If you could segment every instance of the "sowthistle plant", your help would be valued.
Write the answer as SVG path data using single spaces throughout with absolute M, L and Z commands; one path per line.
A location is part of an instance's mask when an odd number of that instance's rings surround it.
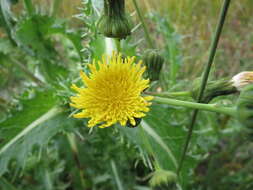
M 133 57 L 122 58 L 120 52 L 115 53 L 110 57 L 103 56 L 102 60 L 96 63 L 95 59 L 89 66 L 90 74 L 86 75 L 81 70 L 80 74 L 85 87 L 81 89 L 75 85 L 71 86 L 78 94 L 71 98 L 71 106 L 81 110 L 82 111 L 74 115 L 75 118 L 89 118 L 88 127 L 98 126 L 101 128 L 108 127 L 118 123 L 123 126 L 129 126 L 134 127 L 140 123 L 142 118 L 145 116 L 144 112 L 148 112 L 152 100 L 157 103 L 208 111 L 225 114 L 238 119 L 241 123 L 247 127 L 252 128 L 253 109 L 252 90 L 253 77 L 252 72 L 244 72 L 235 76 L 230 80 L 226 78 L 213 81 L 207 82 L 209 71 L 206 72 L 202 81 L 196 80 L 191 91 L 180 94 L 186 96 L 190 96 L 199 103 L 175 99 L 181 92 L 168 92 L 168 96 L 175 94 L 175 98 L 159 97 L 159 93 L 153 92 L 148 89 L 150 81 L 158 80 L 165 59 L 160 55 L 159 50 L 147 50 L 142 57 L 146 67 L 142 67 L 142 60 L 136 64 Z M 98 22 L 98 27 L 101 33 L 106 37 L 122 40 L 131 34 L 130 22 L 125 12 L 125 0 L 104 0 L 104 11 Z M 207 104 L 216 97 L 233 94 L 241 91 L 237 104 L 232 107 L 226 107 L 214 104 Z M 161 183 L 167 184 L 172 178 L 174 182 L 177 177 L 173 174 L 166 172 L 158 172 L 157 170 L 151 181 L 152 185 Z M 207 69 L 210 68 L 214 57 L 222 27 L 222 25 L 219 25 L 216 37 L 213 44 Z M 148 33 L 136 1 L 133 1 L 145 31 L 147 42 L 152 40 Z M 144 79 L 143 75 L 146 68 L 149 79 Z M 184 157 L 184 154 L 178 169 L 180 171 Z M 221 15 L 222 21 L 223 23 L 226 15 Z M 154 97 L 150 96 L 145 96 L 145 93 L 155 95 Z M 119 42 L 116 50 L 121 51 Z M 190 136 L 188 136 L 188 140 L 186 144 L 186 152 Z M 193 120 L 191 127 L 193 126 L 195 120 Z
M 124 168 L 129 168 L 129 162 L 133 162 L 136 158 L 129 154 L 129 150 L 121 149 L 123 153 L 127 151 L 128 156 L 122 156 L 118 146 L 115 142 L 124 141 L 118 134 L 120 130 L 127 134 L 135 141 L 139 141 L 140 147 L 145 146 L 147 155 L 150 159 L 148 165 L 153 172 L 145 180 L 150 182 L 150 187 L 164 189 L 177 187 L 181 179 L 181 170 L 188 143 L 191 139 L 191 133 L 196 119 L 192 121 L 182 160 L 179 164 L 178 154 L 174 157 L 173 152 L 165 142 L 172 142 L 175 136 L 165 136 L 181 128 L 183 132 L 174 139 L 181 139 L 185 136 L 186 131 L 182 124 L 176 124 L 177 128 L 172 128 L 173 124 L 168 128 L 167 121 L 163 122 L 160 116 L 168 113 L 172 113 L 176 106 L 186 108 L 208 111 L 220 114 L 224 114 L 231 118 L 238 120 L 247 131 L 252 135 L 253 117 L 253 72 L 243 72 L 236 75 L 231 79 L 225 78 L 211 81 L 207 80 L 217 46 L 219 35 L 216 35 L 211 51 L 207 69 L 201 82 L 197 79 L 190 85 L 194 87 L 188 91 L 176 92 L 161 92 L 154 88 L 149 88 L 153 84 L 159 84 L 159 79 L 164 63 L 169 63 L 161 55 L 159 48 L 155 49 L 156 45 L 151 37 L 141 11 L 138 6 L 137 1 L 132 1 L 142 25 L 148 45 L 152 50 L 140 51 L 141 56 L 130 56 L 119 41 L 131 36 L 131 26 L 130 18 L 125 11 L 125 0 L 104 0 L 104 9 L 100 19 L 96 20 L 96 16 L 90 11 L 93 5 L 90 0 L 85 5 L 83 12 L 87 12 L 87 17 L 91 18 L 90 22 L 86 22 L 85 44 L 88 44 L 87 49 L 81 53 L 81 44 L 77 43 L 76 35 L 72 35 L 67 31 L 62 32 L 75 42 L 77 51 L 80 55 L 80 62 L 90 62 L 90 58 L 98 57 L 99 54 L 93 46 L 97 40 L 96 29 L 107 38 L 112 38 L 117 45 L 113 52 L 108 53 L 113 56 L 105 55 L 82 68 L 80 72 L 82 83 L 72 85 L 73 93 L 69 88 L 71 79 L 65 80 L 69 71 L 62 68 L 65 74 L 60 79 L 61 83 L 55 86 L 56 78 L 49 78 L 50 84 L 45 86 L 46 82 L 41 82 L 24 66 L 20 68 L 34 81 L 44 88 L 34 92 L 34 97 L 23 102 L 24 110 L 12 116 L 15 120 L 7 119 L 5 123 L 1 123 L 0 175 L 4 174 L 8 169 L 9 162 L 14 158 L 23 163 L 25 155 L 29 155 L 34 145 L 46 145 L 51 137 L 58 133 L 63 131 L 67 133 L 67 139 L 70 145 L 70 153 L 66 152 L 66 156 L 72 153 L 76 167 L 69 176 L 79 171 L 81 183 L 80 189 L 89 189 L 93 188 L 90 182 L 97 170 L 92 168 L 92 173 L 88 170 L 83 170 L 82 161 L 86 164 L 81 155 L 82 151 L 96 150 L 87 156 L 88 164 L 92 161 L 96 165 L 105 165 L 110 158 L 112 171 L 116 178 L 118 190 L 123 186 L 120 182 L 116 163 L 125 163 Z M 27 30 L 21 31 L 16 28 L 12 29 L 11 35 L 19 31 L 22 42 L 25 32 L 27 37 L 27 46 L 29 50 L 31 41 L 29 34 L 33 34 L 37 37 L 43 34 L 43 30 L 38 32 L 36 26 L 36 19 L 27 19 L 26 21 L 18 24 Z M 86 132 L 84 137 L 73 127 L 85 125 L 84 118 L 88 120 L 87 127 L 92 128 L 96 127 L 103 128 L 120 125 L 136 129 L 129 129 L 122 127 L 117 128 L 112 135 L 112 128 L 99 131 L 91 136 L 86 128 L 80 128 Z M 237 100 L 233 102 L 231 106 L 225 106 L 210 102 L 219 96 L 224 96 L 234 94 L 240 94 Z M 54 75 L 60 70 L 58 66 L 49 64 L 44 73 Z M 80 120 L 66 117 L 70 109 L 64 97 L 70 98 L 70 106 L 77 109 L 72 115 Z M 29 16 L 36 17 L 36 8 L 30 9 L 31 1 L 26 0 L 26 6 Z M 41 29 L 48 31 L 57 24 L 47 25 L 53 20 L 49 19 Z M 94 183 L 103 179 L 105 184 L 112 176 L 98 176 Z M 165 162 L 173 161 L 167 165 L 160 166 L 159 158 Z M 49 18 L 43 16 L 36 18 L 42 23 Z M 219 21 L 218 33 L 220 34 L 223 23 Z M 154 113 L 155 106 L 164 111 Z M 66 146 L 61 142 L 54 143 L 59 147 Z M 98 156 L 97 152 L 103 152 L 103 160 Z M 86 143 L 79 144 L 76 136 Z M 152 115 L 153 125 L 147 123 Z M 63 179 L 67 186 L 62 188 L 66 189 L 70 181 Z M 24 116 L 29 116 L 25 122 L 21 122 Z M 9 11 L 5 7 L 1 4 L 2 11 Z M 42 42 L 49 36 L 45 35 L 45 38 L 39 38 Z M 61 165 L 59 172 L 65 174 Z M 122 146 L 127 147 L 128 143 L 122 142 Z M 118 161 L 113 156 L 123 158 Z M 59 153 L 62 157 L 62 150 L 58 148 Z M 19 166 L 19 162 L 16 162 L 13 167 Z M 225 16 L 223 11 L 222 17 L 224 22 Z M 175 119 L 173 114 L 168 118 Z M 37 42 L 36 46 L 40 47 L 40 42 Z M 61 158 L 57 156 L 57 164 Z M 48 172 L 41 169 L 46 172 L 46 176 L 50 176 Z M 136 177 L 126 175 L 131 179 Z M 136 151 L 131 147 L 135 156 Z M 59 89 L 63 87 L 63 94 Z M 175 147 L 179 144 L 175 141 Z M 96 141 L 97 145 L 91 144 Z M 46 63 L 40 61 L 41 65 Z M 72 70 L 76 67 L 74 63 Z M 69 163 L 64 161 L 63 165 Z M 66 137 L 61 135 L 61 139 Z M 0 180 L 0 189 L 2 184 Z M 38 112 L 34 113 L 39 108 Z

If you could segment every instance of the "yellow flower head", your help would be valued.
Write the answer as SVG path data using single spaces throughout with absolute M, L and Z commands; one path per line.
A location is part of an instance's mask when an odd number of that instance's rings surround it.
M 134 62 L 135 57 L 130 57 L 123 59 L 120 54 L 113 54 L 112 57 L 103 56 L 102 61 L 94 62 L 88 65 L 91 73 L 87 75 L 81 71 L 80 74 L 85 87 L 84 88 L 80 88 L 75 85 L 71 85 L 73 89 L 78 92 L 77 96 L 71 97 L 71 106 L 83 110 L 73 116 L 76 118 L 89 118 L 88 127 L 93 127 L 97 125 L 102 128 L 110 126 L 118 122 L 124 127 L 128 121 L 133 125 L 136 125 L 135 118 L 140 118 L 145 116 L 144 112 L 148 112 L 149 110 L 148 106 L 152 104 L 148 101 L 152 99 L 152 97 L 142 97 L 141 94 L 143 90 L 149 87 L 149 81 L 142 78 L 145 68 L 141 66 L 142 62 L 141 61 L 136 64 Z

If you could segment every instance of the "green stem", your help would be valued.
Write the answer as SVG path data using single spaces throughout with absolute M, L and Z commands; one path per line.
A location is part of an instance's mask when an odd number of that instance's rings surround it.
M 152 96 L 167 97 L 180 97 L 191 96 L 191 92 L 189 91 L 181 91 L 179 92 L 159 92 L 161 93 L 157 92 L 145 92 L 145 94 L 154 95 Z
M 116 46 L 117 52 L 121 52 L 121 44 L 120 41 L 121 43 L 120 39 L 116 38 L 114 40 Z
M 152 44 L 152 40 L 149 34 L 144 18 L 138 5 L 136 1 L 137 0 L 133 0 L 133 3 L 139 18 L 142 24 L 144 30 L 145 36 L 146 39 L 150 47 L 150 48 L 154 49 L 155 47 L 153 42 Z
M 215 104 L 208 104 L 198 103 L 186 101 L 178 100 L 169 98 L 155 97 L 154 97 L 153 101 L 156 102 L 170 105 L 175 106 L 180 106 L 188 108 L 196 109 L 201 110 L 214 112 L 224 114 L 229 115 L 234 117 L 236 113 L 236 109 L 234 107 L 230 108 L 226 107 L 222 107 Z
M 202 80 L 201 86 L 198 98 L 198 102 L 201 102 L 203 97 L 206 86 L 211 68 L 216 52 L 219 40 L 223 27 L 228 10 L 231 0 L 224 0 L 224 1 L 221 12 L 219 18 L 218 24 L 216 30 L 214 39 L 213 39 L 211 47 L 208 61 L 203 75 Z M 197 118 L 198 112 L 200 110 L 196 109 L 193 113 L 190 125 L 189 130 L 186 141 L 184 147 L 182 155 L 177 172 L 177 175 L 179 175 L 180 171 L 182 168 L 183 164 L 186 154 L 192 135 L 193 129 Z

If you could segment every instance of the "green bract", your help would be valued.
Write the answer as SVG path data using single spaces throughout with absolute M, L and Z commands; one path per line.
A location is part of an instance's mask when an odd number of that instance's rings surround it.
M 222 79 L 214 81 L 209 81 L 207 84 L 206 89 L 204 95 L 202 99 L 202 102 L 207 103 L 211 101 L 214 98 L 219 96 L 232 94 L 237 92 L 237 91 L 236 87 L 233 86 L 231 81 L 227 78 L 223 78 L 225 79 Z M 201 84 L 199 79 L 196 79 L 193 84 L 193 88 L 192 88 L 191 92 L 193 99 L 197 100 L 200 89 Z
M 151 187 L 153 187 L 159 189 L 171 189 L 168 187 L 172 187 L 174 186 L 177 179 L 177 177 L 175 173 L 174 172 L 160 169 L 156 171 L 155 171 L 151 179 L 150 178 L 150 183 Z
M 150 50 L 152 49 L 145 51 L 143 58 L 142 58 L 145 65 L 146 65 L 147 69 L 146 71 L 147 71 L 148 78 L 152 81 L 159 80 L 159 76 L 164 62 L 164 59 L 162 55 L 156 50 Z
M 238 119 L 244 126 L 248 128 L 253 129 L 253 85 L 249 85 L 244 88 L 243 89 L 239 97 L 237 104 L 237 113 Z
M 104 36 L 112 38 L 116 38 L 123 39 L 127 37 L 127 36 L 131 34 L 131 29 L 130 22 L 128 18 L 125 13 L 125 0 L 104 0 L 104 13 L 99 20 L 98 24 L 98 28 L 99 30 Z

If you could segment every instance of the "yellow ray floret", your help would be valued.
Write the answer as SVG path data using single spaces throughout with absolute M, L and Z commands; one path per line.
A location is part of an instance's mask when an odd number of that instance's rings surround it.
M 102 61 L 94 62 L 89 64 L 90 74 L 87 75 L 81 71 L 80 74 L 85 87 L 84 88 L 80 88 L 73 84 L 72 87 L 78 94 L 75 96 L 71 97 L 71 106 L 81 110 L 81 111 L 73 116 L 76 118 L 89 118 L 88 127 L 93 127 L 97 125 L 102 128 L 110 126 L 118 122 L 124 127 L 129 122 L 133 125 L 135 125 L 135 118 L 141 118 L 145 116 L 145 112 L 149 111 L 150 101 L 153 97 L 145 97 L 141 96 L 142 91 L 149 87 L 149 80 L 142 79 L 142 75 L 146 69 L 142 65 L 141 61 L 136 64 L 134 62 L 134 57 L 130 57 L 123 59 L 120 54 L 113 54 L 112 57 L 103 56 Z

